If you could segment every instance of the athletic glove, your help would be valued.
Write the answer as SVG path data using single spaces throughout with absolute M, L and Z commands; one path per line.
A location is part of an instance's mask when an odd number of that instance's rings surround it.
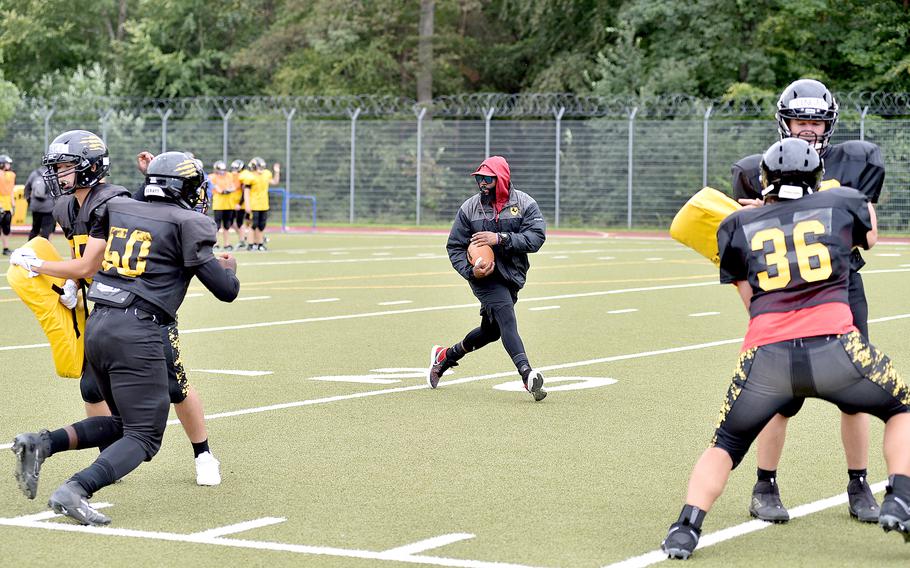
M 36 256 L 35 252 L 31 248 L 25 247 L 20 247 L 12 252 L 10 259 L 10 264 L 19 266 L 27 270 L 29 278 L 38 276 L 38 273 L 33 270 L 37 268 L 43 265 L 43 261 Z
M 67 279 L 63 287 L 63 294 L 61 294 L 59 300 L 63 305 L 69 309 L 75 308 L 77 304 L 77 298 L 78 286 L 76 282 L 70 279 Z

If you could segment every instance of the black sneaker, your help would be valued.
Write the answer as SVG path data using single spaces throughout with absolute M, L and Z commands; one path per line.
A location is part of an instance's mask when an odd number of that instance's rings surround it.
M 87 499 L 87 494 L 80 484 L 74 481 L 68 481 L 55 490 L 49 499 L 48 506 L 58 513 L 69 517 L 84 525 L 101 526 L 110 524 L 112 519 L 92 508 Z
M 859 478 L 850 480 L 847 489 L 850 515 L 861 522 L 870 523 L 875 523 L 879 521 L 880 508 L 864 476 Z
M 48 430 L 43 430 L 38 433 L 26 433 L 17 435 L 13 441 L 12 450 L 16 456 L 15 477 L 18 483 L 19 488 L 28 499 L 35 499 L 41 467 L 44 461 L 50 454 L 50 439 Z
M 531 370 L 525 383 L 525 387 L 532 396 L 536 402 L 542 401 L 547 396 L 547 392 L 543 389 L 544 379 L 541 373 L 537 371 Z
M 894 494 L 890 485 L 881 506 L 878 522 L 885 532 L 896 531 L 900 532 L 903 536 L 906 542 L 910 542 L 910 501 Z
M 685 560 L 689 558 L 695 549 L 698 543 L 701 531 L 688 524 L 677 522 L 671 526 L 665 539 L 661 544 L 661 550 L 667 554 L 669 558 Z
M 448 368 L 457 365 L 457 363 L 450 363 L 446 361 L 446 348 L 439 345 L 434 345 L 431 349 L 431 356 L 427 376 L 427 383 L 431 388 L 436 389 L 440 379 Z
M 10 256 L 11 254 L 11 250 L 8 248 L 3 248 L 2 253 L 5 256 Z
M 248 252 L 249 251 L 252 251 L 257 250 L 255 244 L 248 244 L 246 248 Z
M 258 247 L 258 251 L 262 252 L 266 252 L 268 250 L 265 244 L 259 244 Z
M 749 510 L 750 515 L 761 520 L 776 523 L 785 523 L 789 521 L 790 517 L 788 512 L 781 502 L 778 486 L 775 481 L 763 481 L 759 480 L 754 486 Z

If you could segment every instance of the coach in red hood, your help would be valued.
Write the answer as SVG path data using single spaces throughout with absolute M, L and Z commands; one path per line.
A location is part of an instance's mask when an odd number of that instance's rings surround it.
M 546 396 L 541 373 L 532 369 L 518 330 L 514 307 L 520 289 L 524 286 L 529 265 L 528 253 L 538 252 L 546 238 L 546 225 L 535 200 L 512 185 L 509 165 L 502 156 L 490 156 L 472 174 L 479 191 L 463 203 L 456 216 L 447 243 L 447 250 L 453 268 L 467 280 L 481 304 L 481 325 L 469 332 L 462 341 L 447 349 L 438 345 L 432 347 L 427 379 L 431 388 L 436 388 L 443 373 L 466 354 L 501 338 L 505 348 L 516 367 L 526 388 L 537 402 Z M 470 244 L 491 246 L 494 253 L 494 261 L 488 265 L 480 258 L 474 266 L 467 259 L 467 249 Z

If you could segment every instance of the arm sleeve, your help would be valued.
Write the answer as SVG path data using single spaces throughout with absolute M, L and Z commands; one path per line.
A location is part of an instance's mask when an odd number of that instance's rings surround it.
M 470 223 L 463 209 L 460 208 L 453 223 L 447 243 L 446 247 L 452 266 L 461 276 L 467 280 L 473 280 L 473 269 L 467 259 L 467 248 L 470 241 L 471 233 L 471 228 Z
M 90 216 L 90 221 L 88 233 L 90 237 L 101 239 L 105 241 L 108 240 L 109 226 L 108 203 L 104 202 L 93 209 Z
M 885 171 L 880 148 L 876 145 L 871 145 L 872 147 L 867 154 L 867 158 L 865 166 L 859 177 L 856 189 L 865 195 L 873 204 L 877 203 L 884 183 Z
M 216 258 L 210 255 L 209 258 L 195 268 L 197 277 L 207 289 L 219 300 L 225 302 L 231 302 L 238 296 L 240 287 L 240 282 L 233 271 L 222 268 Z
M 505 252 L 514 251 L 529 253 L 537 252 L 543 245 L 546 239 L 546 224 L 540 211 L 539 206 L 532 199 L 522 218 L 522 222 L 517 233 L 506 233 L 507 236 L 501 244 Z
M 862 247 L 865 251 L 869 249 L 867 238 L 867 234 L 872 228 L 872 223 L 868 208 L 868 201 L 865 197 L 861 198 L 859 196 L 850 200 L 851 204 L 851 213 L 853 217 L 853 225 L 852 234 L 853 246 L 857 246 Z
M 742 160 L 736 163 L 731 166 L 733 194 L 733 199 L 761 199 L 761 192 L 756 188 L 747 170 L 743 165 Z
M 740 281 L 744 281 L 748 279 L 748 269 L 742 256 L 733 244 L 733 240 L 737 226 L 734 220 L 729 218 L 720 225 L 717 233 L 718 247 L 720 262 L 720 283 L 734 283 Z
M 214 259 L 212 248 L 216 242 L 216 228 L 213 220 L 199 213 L 195 213 L 187 217 L 181 224 L 181 241 L 184 267 L 192 267 L 200 265 Z

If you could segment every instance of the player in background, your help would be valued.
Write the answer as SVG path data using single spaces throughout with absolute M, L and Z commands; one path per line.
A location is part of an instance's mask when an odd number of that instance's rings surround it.
M 87 296 L 96 305 L 86 324 L 86 373 L 95 377 L 113 414 L 93 417 L 59 429 L 17 435 L 12 448 L 16 456 L 15 475 L 21 490 L 30 500 L 35 497 L 42 464 L 47 457 L 62 451 L 99 447 L 104 449 L 92 465 L 74 475 L 52 493 L 48 504 L 53 510 L 86 525 L 108 525 L 111 519 L 91 507 L 88 500 L 95 492 L 115 482 L 158 453 L 165 428 L 169 408 L 168 365 L 159 326 L 174 321 L 192 278 L 197 277 L 219 300 L 231 302 L 239 292 L 235 259 L 227 253 L 216 259 L 211 252 L 216 238 L 213 220 L 194 210 L 199 200 L 205 198 L 205 175 L 200 163 L 182 152 L 166 152 L 149 163 L 144 193 L 147 203 L 120 196 L 108 200 L 98 222 L 108 228 L 101 269 L 95 275 Z M 54 181 L 66 187 L 74 187 L 79 162 L 63 161 L 73 148 L 52 145 L 50 154 L 44 160 L 55 174 Z M 14 262 L 31 273 L 73 278 L 73 267 L 80 264 L 79 260 L 45 262 L 22 253 Z M 100 239 L 91 236 L 86 248 L 92 250 Z
M 253 232 L 252 240 L 247 250 L 263 252 L 267 250 L 264 241 L 264 232 L 268 217 L 269 206 L 268 191 L 270 186 L 276 186 L 280 181 L 280 164 L 275 163 L 271 171 L 266 168 L 265 160 L 259 157 L 255 157 L 249 161 L 248 170 L 240 175 L 240 181 L 243 192 L 244 205 L 246 213 L 251 216 L 251 224 Z
M 8 247 L 8 238 L 11 232 L 11 226 L 12 218 L 15 213 L 15 202 L 13 198 L 13 192 L 15 185 L 16 175 L 12 168 L 12 159 L 7 155 L 4 154 L 0 156 L 0 242 L 2 242 L 2 254 L 6 256 L 10 255 L 11 251 Z
M 238 241 L 237 249 L 240 250 L 247 248 L 249 239 L 249 229 L 247 216 L 244 205 L 244 193 L 241 185 L 240 178 L 245 170 L 245 164 L 241 159 L 236 159 L 231 162 L 230 169 L 230 174 L 234 183 L 234 190 L 231 194 L 232 198 L 231 201 L 234 211 L 234 220 Z
M 222 248 L 226 251 L 232 251 L 233 247 L 229 241 L 229 230 L 234 222 L 233 194 L 236 188 L 234 177 L 227 170 L 225 162 L 218 160 L 213 165 L 213 170 L 209 177 L 213 190 L 212 208 L 214 213 L 215 222 L 221 236 Z
M 856 245 L 868 249 L 878 240 L 874 209 L 863 194 L 847 186 L 818 193 L 823 171 L 822 161 L 807 141 L 788 137 L 770 147 L 764 154 L 761 163 L 764 206 L 736 211 L 723 221 L 718 231 L 721 283 L 734 283 L 750 316 L 748 328 L 710 447 L 704 452 L 691 473 L 685 504 L 677 521 L 673 523 L 660 547 L 672 558 L 688 559 L 698 544 L 705 515 L 723 491 L 731 471 L 741 462 L 758 433 L 779 410 L 805 397 L 819 398 L 837 405 L 844 412 L 868 412 L 885 422 L 884 452 L 890 478 L 879 521 L 885 531 L 897 530 L 910 538 L 910 391 L 885 355 L 872 346 L 854 325 L 848 297 L 851 249 Z
M 820 154 L 825 166 L 824 185 L 841 185 L 860 190 L 873 204 L 878 202 L 885 175 L 880 149 L 876 145 L 863 141 L 851 141 L 830 145 L 830 138 L 836 127 L 839 111 L 835 96 L 819 81 L 800 79 L 786 87 L 778 100 L 776 116 L 780 138 L 798 137 L 808 140 Z M 787 522 L 790 514 L 780 500 L 777 472 L 784 444 L 788 419 L 796 414 L 804 401 L 796 398 L 791 406 L 782 409 L 758 436 L 757 453 L 758 471 L 749 509 L 752 516 L 772 522 Z M 852 517 L 864 522 L 877 522 L 879 508 L 866 479 L 867 474 L 869 439 L 869 416 L 862 413 L 841 413 L 841 433 L 848 470 L 848 508 Z M 734 197 L 745 205 L 761 204 L 760 164 L 762 155 L 755 154 L 742 159 L 732 166 Z M 858 271 L 865 263 L 858 249 L 854 249 L 850 256 L 849 291 L 849 304 L 854 317 L 854 324 L 868 340 L 868 309 L 862 278 Z
M 479 191 L 463 203 L 455 217 L 447 243 L 447 250 L 453 268 L 470 284 L 472 291 L 481 303 L 481 325 L 467 334 L 463 340 L 449 348 L 437 345 L 432 348 L 427 380 L 430 388 L 436 388 L 442 375 L 468 353 L 500 339 L 516 367 L 526 388 L 536 401 L 542 401 L 547 394 L 543 387 L 544 379 L 541 373 L 532 369 L 518 330 L 514 306 L 518 298 L 518 293 L 524 285 L 529 267 L 528 254 L 539 251 L 546 239 L 546 225 L 536 201 L 512 185 L 509 164 L 502 156 L 486 158 L 473 174 Z M 481 261 L 472 267 L 467 258 L 468 244 L 491 246 L 494 252 L 494 261 L 486 266 Z

